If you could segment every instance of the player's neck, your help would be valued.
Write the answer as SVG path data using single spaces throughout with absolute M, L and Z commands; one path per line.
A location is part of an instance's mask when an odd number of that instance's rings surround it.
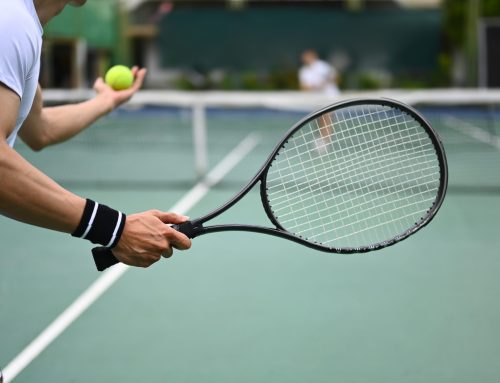
M 50 20 L 61 12 L 66 4 L 63 0 L 33 0 L 34 5 L 38 16 L 42 25 L 46 25 Z

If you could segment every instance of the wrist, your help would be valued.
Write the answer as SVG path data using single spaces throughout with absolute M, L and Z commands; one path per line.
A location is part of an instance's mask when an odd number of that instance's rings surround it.
M 99 112 L 100 116 L 103 116 L 108 114 L 113 111 L 116 107 L 114 100 L 110 97 L 103 93 L 99 93 L 92 101 L 96 104 L 96 107 Z
M 71 236 L 86 239 L 95 244 L 99 244 L 111 248 L 115 247 L 119 241 L 123 232 L 125 226 L 126 218 L 124 214 L 105 205 L 100 204 L 87 198 L 86 204 L 79 224 Z

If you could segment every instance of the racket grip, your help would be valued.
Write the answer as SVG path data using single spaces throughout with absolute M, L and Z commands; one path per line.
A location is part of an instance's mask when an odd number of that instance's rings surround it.
M 116 257 L 115 257 L 110 249 L 106 247 L 96 247 L 92 249 L 93 258 L 98 271 L 103 271 L 112 266 L 120 262 Z M 184 234 L 190 238 L 194 238 L 198 234 L 200 230 L 203 226 L 200 223 L 194 224 L 190 220 L 185 222 L 178 225 L 176 224 L 170 226 L 174 229 Z
M 110 249 L 106 247 L 96 247 L 92 249 L 93 258 L 98 271 L 103 271 L 108 268 L 120 262 L 116 257 L 115 257 Z

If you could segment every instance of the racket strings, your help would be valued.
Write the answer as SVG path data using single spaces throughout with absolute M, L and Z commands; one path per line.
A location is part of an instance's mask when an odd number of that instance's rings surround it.
M 400 190 L 396 190 L 392 192 L 382 196 L 378 196 L 373 199 L 367 202 L 365 197 L 358 197 L 358 199 L 362 199 L 365 201 L 358 204 L 357 207 L 369 210 L 370 209 L 374 209 L 378 206 L 368 206 L 377 200 L 382 200 L 385 198 L 391 197 L 395 194 L 406 194 L 406 191 L 410 190 L 410 188 L 405 188 Z M 346 214 L 343 218 L 348 218 L 355 215 L 361 214 L 358 212 L 354 214 L 350 215 L 349 214 L 350 207 L 346 207 L 345 209 L 338 210 L 338 214 Z M 293 215 L 298 212 L 288 212 L 278 217 L 283 224 L 287 224 L 288 222 L 285 217 Z M 393 200 L 392 203 L 403 202 L 409 198 L 405 195 L 404 196 Z M 415 192 L 412 186 L 412 194 L 415 195 L 425 194 L 429 192 L 427 190 Z M 330 202 L 334 200 L 333 198 L 329 198 L 322 201 L 323 202 Z M 317 207 L 320 203 L 315 203 L 309 206 Z M 429 184 L 434 181 L 421 183 L 423 184 Z M 337 207 L 342 206 L 341 202 Z M 368 205 L 365 208 L 364 205 Z M 294 227 L 289 227 L 292 229 Z M 317 220 L 321 218 L 315 219 Z M 304 200 L 301 201 L 304 202 Z
M 305 186 L 317 187 L 321 189 L 330 188 L 333 184 L 337 189 L 353 187 L 353 191 L 361 191 L 365 188 L 369 188 L 373 191 L 379 190 L 383 190 L 392 186 L 387 184 L 387 181 L 393 181 L 402 177 L 395 175 L 384 179 L 385 185 L 378 180 L 373 180 L 373 183 L 368 184 L 359 180 L 350 180 L 350 183 L 342 183 L 334 177 L 323 174 L 313 181 L 308 183 L 306 177 L 302 177 L 299 184 L 293 184 L 287 180 L 286 190 L 298 192 Z M 434 161 L 430 160 L 421 161 L 420 165 L 428 164 L 429 166 L 420 168 L 407 173 L 406 176 L 413 173 L 421 173 L 420 176 L 413 177 L 406 182 L 400 182 L 397 186 L 402 188 L 397 188 L 400 192 L 413 191 L 414 188 L 421 188 L 426 178 L 431 178 L 430 182 L 434 183 L 439 174 L 435 172 Z M 297 196 L 291 197 L 287 194 L 282 195 L 278 194 L 277 195 L 274 199 L 274 208 L 278 207 L 294 201 Z M 269 190 L 278 189 L 277 192 L 279 193 L 283 187 L 282 185 L 269 186 Z M 370 178 L 372 170 L 368 171 L 364 171 L 360 173 Z M 405 166 L 401 166 L 400 170 L 413 168 L 412 163 Z M 389 168 L 389 164 L 374 169 L 380 171 Z M 308 198 L 314 198 L 315 194 L 311 194 Z M 347 173 L 339 173 L 340 176 L 349 174 Z M 421 174 L 428 170 L 431 172 L 423 174 Z
M 387 181 L 393 181 L 393 179 L 395 177 L 387 178 L 389 177 L 384 177 L 384 182 L 387 183 Z M 371 130 L 369 135 L 371 139 L 372 137 L 373 139 L 373 130 Z M 386 113 L 385 116 L 387 118 L 381 119 L 384 120 L 388 120 Z M 366 194 L 362 194 L 363 198 L 364 200 L 365 198 Z M 352 224 L 354 224 L 358 223 L 358 221 L 357 221 Z M 397 185 L 393 182 L 393 185 L 395 186 Z M 376 218 L 379 215 L 375 215 Z M 359 122 L 358 120 L 358 126 L 359 124 L 360 120 Z M 380 170 L 378 169 L 373 169 L 376 170 Z M 393 124 L 392 124 L 390 125 L 395 125 Z M 371 159 L 371 158 L 372 157 L 368 158 Z M 390 186 L 392 186 L 391 184 Z
M 354 169 L 360 169 L 362 168 L 369 169 L 371 165 L 385 163 L 392 163 L 393 160 L 405 152 L 413 152 L 417 149 L 423 149 L 419 156 L 413 156 L 410 160 L 415 160 L 419 158 L 426 158 L 427 155 L 435 153 L 434 149 L 430 149 L 426 146 L 422 146 L 418 147 L 415 147 L 411 149 L 407 149 L 399 150 L 400 154 L 396 155 L 393 152 L 381 155 L 377 157 L 366 157 L 361 161 L 353 155 L 346 154 L 343 162 L 339 162 L 333 166 L 332 171 L 342 168 L 342 172 L 335 175 L 339 176 L 349 173 Z M 317 167 L 313 159 L 301 162 L 303 163 L 305 172 L 314 171 Z M 388 150 L 399 146 L 397 143 L 393 145 L 383 147 Z M 362 151 L 363 152 L 370 152 L 369 148 Z M 270 185 L 270 187 L 280 187 L 277 185 Z M 275 163 L 279 164 L 279 160 Z M 305 165 L 312 165 L 309 167 Z M 361 173 L 357 174 L 361 176 Z
M 362 222 L 362 219 L 357 221 L 351 222 L 343 226 L 338 226 L 331 230 L 327 230 L 323 232 L 310 235 L 309 238 L 315 238 L 319 236 L 327 233 L 331 231 L 336 230 L 342 229 L 351 226 L 353 226 L 358 223 Z M 371 215 L 371 218 L 375 218 L 391 212 L 396 211 L 401 209 L 401 207 L 397 207 L 390 210 L 385 210 L 377 214 Z M 404 206 L 405 208 L 420 204 L 420 202 L 426 202 L 433 201 L 433 198 L 430 198 L 426 200 L 421 200 L 411 203 L 406 203 Z M 359 214 L 355 213 L 350 215 L 346 215 L 344 218 L 348 219 Z M 299 224 L 294 227 L 289 228 L 293 230 L 303 225 Z M 400 199 L 395 201 L 396 203 L 404 200 Z M 313 221 L 308 221 L 308 224 L 312 223 L 316 220 L 311 220 Z M 369 210 L 374 209 L 372 208 L 374 207 L 366 209 Z M 392 223 L 394 221 L 388 221 L 388 223 Z M 424 194 L 424 192 L 420 192 L 419 194 Z M 325 241 L 326 244 L 331 241 Z M 321 218 L 315 219 L 320 220 Z M 417 213 L 415 212 L 410 214 Z M 401 217 L 396 218 L 400 219 Z
M 290 137 L 273 162 L 267 176 L 267 197 L 274 215 L 285 229 L 308 240 L 330 247 L 358 247 L 367 246 L 391 239 L 409 229 L 424 218 L 436 199 L 440 183 L 440 169 L 434 146 L 427 133 L 411 116 L 393 108 L 375 105 L 362 107 L 352 107 L 322 115 L 302 127 Z
M 412 138 L 423 133 L 421 131 L 414 134 L 410 134 L 405 138 L 398 138 L 393 140 L 393 145 L 388 145 L 386 141 L 382 141 L 378 144 L 361 150 L 356 150 L 363 145 L 354 145 L 354 147 L 337 150 L 338 156 L 343 155 L 344 161 L 337 164 L 337 167 L 345 167 L 347 162 L 351 161 L 352 163 L 351 168 L 359 168 L 362 163 L 371 163 L 372 159 L 371 157 L 367 157 L 363 160 L 359 162 L 359 157 L 364 154 L 373 152 L 373 150 L 382 147 L 388 149 L 397 148 L 409 138 Z M 377 156 L 377 160 L 381 160 L 385 157 L 391 157 L 400 156 L 401 150 L 396 153 L 393 150 L 386 154 Z M 311 170 L 317 166 L 313 157 L 309 160 L 303 161 L 302 164 L 312 163 L 311 168 L 304 168 L 305 171 Z M 294 159 L 299 159 L 303 152 L 287 157 L 286 161 L 290 162 Z M 414 146 L 407 149 L 409 151 L 414 151 L 419 148 Z M 279 157 L 273 165 L 280 165 Z M 301 146 L 305 146 L 303 144 L 296 147 L 297 150 L 302 150 Z M 320 157 L 328 157 L 330 154 L 320 155 Z M 434 148 L 432 147 L 428 150 L 434 153 Z M 392 134 L 388 134 L 386 138 L 387 139 Z M 314 135 L 314 131 L 308 134 Z M 419 126 L 417 129 L 422 130 Z M 384 139 L 380 136 L 380 140 Z M 423 146 L 421 148 L 425 150 Z
M 307 147 L 310 145 L 310 141 L 307 141 L 302 144 L 297 145 L 295 149 L 298 150 L 297 154 L 290 157 L 289 156 L 289 160 L 293 160 L 295 158 L 299 158 L 304 153 L 300 151 L 303 147 Z M 352 143 L 352 140 L 364 135 L 364 133 L 358 133 L 351 136 L 338 139 L 337 144 L 341 144 L 343 140 L 344 141 L 350 140 Z M 384 131 L 388 128 L 395 127 L 399 127 L 400 124 L 392 124 L 374 129 L 373 133 L 376 133 L 380 131 Z M 363 143 L 364 144 L 360 144 L 351 146 L 342 150 L 345 152 L 351 152 L 361 146 L 367 144 Z M 325 125 L 325 128 L 333 128 L 333 124 Z M 365 126 L 361 124 L 353 127 L 353 129 Z M 308 133 L 314 136 L 316 135 L 315 130 Z M 378 138 L 381 139 L 388 137 L 382 136 Z M 398 132 L 396 131 L 391 134 L 398 134 Z M 368 147 L 363 150 L 373 149 Z M 389 121 L 389 119 L 381 120 L 382 121 Z M 421 129 L 418 125 L 417 129 Z M 306 136 L 305 132 L 303 136 Z M 404 141 L 399 144 L 403 143 L 404 145 Z
M 415 186 L 411 186 L 407 188 L 397 189 L 395 184 L 394 191 L 384 195 L 376 197 L 368 201 L 363 194 L 351 199 L 347 201 L 343 199 L 341 203 L 337 203 L 337 214 L 342 217 L 341 222 L 356 217 L 360 217 L 341 226 L 335 226 L 335 230 L 339 230 L 350 226 L 354 226 L 364 221 L 368 212 L 379 209 L 377 205 L 373 205 L 375 202 L 384 204 L 388 197 L 398 194 L 406 194 L 402 197 L 391 200 L 393 204 L 408 202 L 407 191 L 411 191 L 412 195 L 416 196 L 428 194 L 427 190 L 421 191 L 415 191 Z M 305 223 L 300 222 L 292 225 L 291 222 L 296 222 L 293 217 L 300 213 L 306 213 L 313 207 L 324 208 L 323 203 L 329 203 L 335 201 L 336 197 L 331 197 L 319 202 L 314 201 L 306 205 L 307 199 L 302 197 L 300 201 L 303 206 L 294 211 L 283 214 L 277 217 L 281 223 L 291 231 L 296 231 L 303 227 Z M 375 218 L 393 211 L 399 210 L 403 207 L 407 208 L 418 203 L 433 201 L 435 198 L 433 194 L 430 199 L 423 199 L 417 202 L 408 203 L 402 206 L 376 214 L 371 214 L 371 219 Z M 324 221 L 324 216 L 306 222 L 308 225 L 315 224 L 319 221 Z M 304 233 L 310 238 L 315 238 L 319 235 L 315 234 L 318 231 L 311 226 L 312 234 Z M 365 188 L 361 187 L 353 190 L 355 192 L 363 192 Z M 351 212 L 353 203 L 359 211 Z M 429 181 L 427 182 L 421 182 L 420 185 L 427 185 L 435 181 Z M 325 230 L 322 234 L 330 232 L 332 230 Z M 288 203 L 298 202 L 290 200 Z M 356 199 L 362 199 L 357 203 Z M 427 176 L 416 179 L 423 179 Z M 393 220 L 387 222 L 390 223 L 395 221 Z M 292 219 L 287 219 L 292 215 Z M 393 188 L 389 185 L 388 189 Z M 332 241 L 324 241 L 327 243 Z
M 392 160 L 399 159 L 393 154 L 379 156 L 379 157 L 374 160 L 370 158 L 361 161 L 357 164 L 352 164 L 349 166 L 345 166 L 345 163 L 335 165 L 331 168 L 332 172 L 324 174 L 315 178 L 314 184 L 317 185 L 325 184 L 324 180 L 329 187 L 329 181 L 342 177 L 348 174 L 355 168 L 358 170 L 357 176 L 364 178 L 369 174 L 373 173 L 374 168 L 369 166 L 376 164 L 384 164 L 374 170 L 380 171 L 385 168 L 389 168 L 393 166 Z M 308 180 L 309 171 L 315 167 L 313 167 L 302 169 L 307 171 L 301 178 L 302 182 L 296 185 L 288 185 L 288 187 L 294 187 L 298 189 L 306 184 L 311 186 L 311 184 Z M 416 160 L 427 159 L 428 155 L 420 155 L 411 157 L 402 160 L 411 162 L 410 164 L 403 166 L 400 170 L 404 168 L 413 168 L 412 162 Z M 282 183 L 284 179 L 282 172 L 281 175 L 280 173 L 281 178 L 273 181 L 280 181 L 280 183 L 276 183 L 273 185 L 272 179 L 268 184 L 268 188 L 271 189 L 283 187 Z M 423 153 L 434 153 L 434 149 L 428 149 L 423 146 L 420 146 Z M 419 163 L 424 164 L 428 163 L 435 164 L 435 159 L 423 161 Z M 343 186 L 351 186 L 358 183 L 353 181 L 351 183 Z M 345 167 L 346 171 L 336 172 L 337 169 L 341 169 Z M 341 185 L 337 180 L 336 185 L 341 187 Z M 366 171 L 359 172 L 359 169 L 365 169 Z M 421 168 L 419 171 L 426 170 Z M 435 169 L 432 165 L 430 168 Z M 390 163 L 386 163 L 388 159 Z M 404 150 L 401 153 L 408 151 Z M 399 175 L 394 177 L 392 178 L 399 177 Z M 364 164 L 360 166 L 361 162 Z
M 335 178 L 327 173 L 326 173 L 314 180 L 315 185 L 319 185 L 323 184 L 329 186 L 331 181 Z M 421 159 L 427 159 L 420 164 L 430 163 L 434 164 L 436 162 L 433 160 L 427 160 L 428 156 L 417 156 L 411 159 L 407 159 L 403 161 L 413 161 Z M 359 167 L 367 170 L 359 173 L 358 172 L 358 176 L 364 176 L 373 173 L 373 171 L 368 164 Z M 294 187 L 299 190 L 301 187 L 309 184 L 306 177 L 300 178 L 304 181 L 297 185 L 288 185 L 288 187 Z M 348 175 L 352 169 L 356 169 L 353 165 L 349 170 L 340 172 L 337 176 L 341 176 Z M 390 168 L 393 164 L 386 164 L 376 169 L 378 171 L 382 170 L 385 168 Z M 267 187 L 271 190 L 276 188 L 280 188 L 283 186 L 278 184 L 272 185 L 272 184 Z M 378 164 L 386 162 L 385 158 L 383 162 L 379 161 L 375 161 L 371 163 L 371 165 Z M 413 163 L 408 165 L 401 168 L 413 168 Z M 351 186 L 356 184 L 356 182 L 350 182 L 352 183 L 342 186 Z M 429 168 L 434 170 L 434 165 Z M 338 182 L 335 183 L 339 186 L 341 185 Z M 426 169 L 418 169 L 422 171 Z M 278 202 L 275 206 L 280 204 Z M 279 197 L 275 199 L 279 199 Z

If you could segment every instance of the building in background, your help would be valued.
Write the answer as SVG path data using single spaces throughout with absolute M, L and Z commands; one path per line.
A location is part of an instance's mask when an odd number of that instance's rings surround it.
M 500 2 L 493 0 L 397 0 L 275 1 L 253 0 L 200 1 L 179 0 L 89 0 L 82 9 L 67 8 L 62 15 L 46 27 L 41 82 L 48 87 L 86 87 L 111 64 L 139 65 L 148 67 L 147 88 L 213 89 L 293 89 L 297 87 L 296 74 L 300 52 L 307 48 L 315 49 L 342 73 L 343 88 L 372 89 L 382 87 L 401 87 L 405 88 L 477 85 L 479 76 L 478 63 L 477 32 L 481 17 L 500 16 Z
M 342 86 L 349 88 L 374 88 L 392 86 L 429 86 L 428 79 L 438 82 L 438 57 L 442 49 L 442 13 L 437 0 L 359 1 L 254 1 L 250 0 L 214 1 L 128 1 L 130 36 L 136 61 L 149 67 L 148 87 L 179 87 L 187 89 L 296 89 L 300 52 L 312 47 L 341 71 L 343 80 Z
M 44 28 L 44 44 L 42 56 L 42 66 L 40 80 L 44 87 L 61 88 L 75 88 L 91 86 L 95 78 L 103 73 L 108 66 L 114 61 L 126 61 L 128 56 L 128 44 L 123 37 L 123 13 L 120 7 L 120 3 L 115 0 L 90 0 L 83 8 L 66 7 L 63 14 L 53 20 Z

